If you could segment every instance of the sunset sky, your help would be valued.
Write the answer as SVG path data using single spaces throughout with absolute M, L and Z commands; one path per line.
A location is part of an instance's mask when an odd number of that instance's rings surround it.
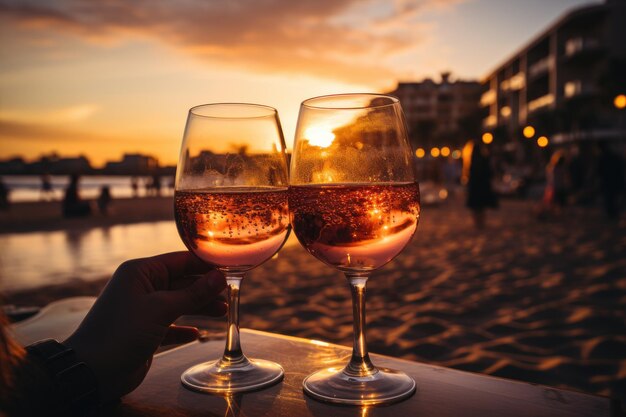
M 291 147 L 300 102 L 308 97 L 339 92 L 385 91 L 393 89 L 397 81 L 411 81 L 429 77 L 437 78 L 440 71 L 451 70 L 456 78 L 480 78 L 568 9 L 591 1 L 587 0 L 195 0 L 170 1 L 160 0 L 0 0 L 0 159 L 19 154 L 30 160 L 53 150 L 65 155 L 86 154 L 97 166 L 106 160 L 119 159 L 124 152 L 142 152 L 157 156 L 165 164 L 176 163 L 187 111 L 193 105 L 212 102 L 255 102 L 277 107 L 283 124 L 287 146 Z

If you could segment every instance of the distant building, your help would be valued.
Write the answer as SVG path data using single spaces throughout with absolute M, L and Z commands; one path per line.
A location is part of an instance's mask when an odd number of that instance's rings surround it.
M 64 175 L 65 174 L 84 174 L 91 173 L 93 169 L 88 158 L 82 155 L 75 157 L 61 157 L 55 153 L 43 156 L 37 160 L 27 165 L 27 173 L 40 174 L 44 173 Z
M 155 157 L 141 154 L 124 154 L 121 161 L 107 162 L 103 171 L 110 174 L 144 174 L 151 173 L 158 169 L 159 166 L 158 161 Z
M 16 157 L 0 161 L 0 174 L 22 174 L 27 172 L 27 165 L 23 158 L 19 157 Z
M 82 155 L 78 157 L 66 158 L 61 158 L 55 162 L 51 170 L 51 173 L 89 173 L 92 169 L 90 162 L 86 157 Z
M 608 0 L 604 3 L 578 8 L 567 13 L 487 75 L 484 82 L 486 90 L 479 101 L 487 113 L 482 123 L 483 130 L 493 132 L 496 144 L 512 144 L 524 137 L 524 127 L 531 126 L 526 132 L 528 137 L 547 135 L 551 144 L 618 138 L 623 137 L 623 110 L 616 109 L 613 103 L 615 95 L 625 94 L 626 60 L 626 0 Z
M 418 146 L 443 145 L 461 145 L 467 141 L 468 135 L 472 134 L 469 119 L 477 117 L 481 120 L 479 103 L 484 87 L 477 81 L 450 80 L 450 73 L 441 73 L 441 82 L 436 82 L 431 79 L 426 79 L 420 82 L 401 82 L 394 91 L 388 93 L 399 98 L 403 108 L 413 143 Z

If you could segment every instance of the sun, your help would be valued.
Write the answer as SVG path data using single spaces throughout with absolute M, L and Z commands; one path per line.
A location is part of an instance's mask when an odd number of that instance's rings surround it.
M 335 138 L 335 134 L 325 128 L 313 126 L 307 129 L 304 133 L 304 138 L 308 141 L 310 145 L 315 146 L 322 148 L 326 148 L 330 146 L 333 142 Z

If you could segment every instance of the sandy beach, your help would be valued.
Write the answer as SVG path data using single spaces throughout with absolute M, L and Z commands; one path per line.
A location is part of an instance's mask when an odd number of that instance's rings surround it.
M 616 397 L 626 401 L 626 221 L 615 223 L 607 222 L 598 208 L 568 208 L 558 220 L 538 221 L 533 213 L 534 203 L 525 201 L 503 201 L 500 209 L 489 213 L 487 229 L 476 231 L 462 201 L 458 198 L 439 207 L 424 207 L 416 237 L 399 257 L 374 274 L 368 285 L 368 338 L 370 351 L 476 372 Z M 242 326 L 251 328 L 351 345 L 352 323 L 349 291 L 342 275 L 313 258 L 297 244 L 282 249 L 278 256 L 250 273 L 242 288 Z M 107 226 L 112 224 L 173 219 L 170 198 L 115 200 L 110 215 L 77 220 L 60 219 L 59 203 L 15 204 L 9 212 L 0 213 L 0 232 L 7 233 Z M 5 301 L 19 305 L 44 305 L 55 299 L 76 295 L 96 295 L 107 280 L 77 281 L 55 287 L 5 294 Z M 223 334 L 225 320 L 208 320 L 198 317 L 187 317 L 181 321 L 200 325 L 213 335 Z

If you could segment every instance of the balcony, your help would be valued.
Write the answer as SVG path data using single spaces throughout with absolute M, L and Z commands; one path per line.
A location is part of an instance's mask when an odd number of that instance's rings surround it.
M 483 124 L 482 122 L 484 128 L 489 128 L 493 127 L 497 125 L 497 117 L 494 115 L 490 115 L 483 120 Z
M 524 88 L 526 83 L 526 79 L 525 74 L 526 73 L 520 72 L 510 78 L 510 89 L 514 91 L 520 90 Z
M 529 77 L 537 77 L 547 72 L 553 68 L 554 64 L 554 60 L 552 56 L 548 56 L 536 62 L 529 67 Z
M 573 80 L 565 83 L 564 86 L 564 96 L 569 99 L 585 96 L 593 95 L 597 92 L 597 88 L 589 82 L 584 82 L 580 80 Z
M 516 74 L 508 79 L 501 82 L 500 86 L 501 90 L 506 91 L 517 91 L 522 89 L 525 85 L 525 74 L 520 72 Z
M 488 91 L 484 93 L 481 97 L 480 102 L 481 106 L 485 107 L 495 103 L 496 99 L 496 91 L 494 90 L 488 90 Z
M 538 98 L 528 102 L 528 110 L 529 112 L 533 112 L 551 105 L 554 103 L 554 96 L 551 94 L 547 94 Z
M 565 55 L 567 58 L 571 58 L 577 55 L 588 52 L 594 52 L 598 51 L 601 47 L 601 43 L 597 39 L 591 38 L 577 37 L 568 40 L 565 44 Z

